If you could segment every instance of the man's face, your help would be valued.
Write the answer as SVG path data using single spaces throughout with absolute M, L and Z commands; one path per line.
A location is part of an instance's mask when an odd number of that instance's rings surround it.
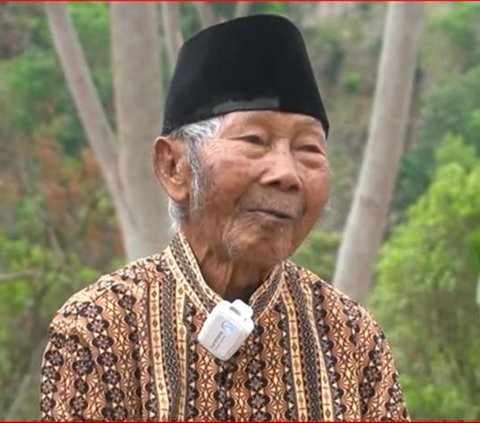
M 200 153 L 200 163 L 202 170 L 202 191 L 200 197 L 200 207 L 190 212 L 190 220 L 186 223 L 189 231 L 193 231 L 202 236 L 215 252 L 230 260 L 236 258 L 261 264 L 273 264 L 289 256 L 300 244 L 312 228 L 327 200 L 329 187 L 329 172 L 325 136 L 322 126 L 316 119 L 300 114 L 269 111 L 252 111 L 248 112 L 234 112 L 225 116 L 217 134 L 202 147 Z

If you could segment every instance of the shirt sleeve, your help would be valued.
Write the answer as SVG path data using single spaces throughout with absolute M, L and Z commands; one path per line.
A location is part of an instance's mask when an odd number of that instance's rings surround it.
M 387 420 L 406 421 L 410 420 L 404 400 L 402 390 L 399 383 L 399 376 L 389 346 L 381 329 L 376 323 L 372 321 L 372 330 L 370 336 L 371 341 L 367 353 L 368 358 L 365 365 L 360 370 L 360 383 L 359 387 L 361 399 L 361 407 L 362 419 L 372 421 Z
M 57 318 L 51 325 L 47 344 L 43 359 L 41 370 L 40 402 L 42 420 L 84 420 L 105 419 L 101 412 L 101 407 L 98 400 L 101 381 L 93 358 L 93 353 L 76 324 L 76 320 L 62 319 Z
M 75 294 L 59 309 L 50 326 L 48 339 L 41 367 L 40 406 L 42 420 L 141 420 L 154 417 L 157 408 L 154 385 L 150 374 L 151 368 L 145 345 L 148 337 L 145 331 L 140 335 L 140 321 L 138 316 L 143 316 L 144 312 L 141 289 L 127 278 L 112 274 L 99 279 L 96 283 Z

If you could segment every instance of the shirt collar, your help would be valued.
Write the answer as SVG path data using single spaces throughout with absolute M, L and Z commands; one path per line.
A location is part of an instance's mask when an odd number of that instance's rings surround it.
M 222 297 L 215 292 L 205 281 L 197 261 L 189 243 L 182 231 L 178 231 L 170 243 L 167 249 L 170 253 L 184 280 L 196 294 L 209 313 L 216 304 L 222 300 Z M 258 318 L 276 299 L 278 295 L 279 289 L 284 280 L 284 261 L 276 265 L 265 281 L 260 284 L 260 285 L 250 298 L 249 303 L 254 312 L 253 319 Z

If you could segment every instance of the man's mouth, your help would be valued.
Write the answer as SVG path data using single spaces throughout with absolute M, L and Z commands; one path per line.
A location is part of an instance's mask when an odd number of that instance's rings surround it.
M 260 217 L 273 220 L 282 221 L 290 221 L 296 219 L 296 214 L 290 211 L 274 209 L 266 208 L 261 208 L 257 209 L 252 209 L 247 211 Z

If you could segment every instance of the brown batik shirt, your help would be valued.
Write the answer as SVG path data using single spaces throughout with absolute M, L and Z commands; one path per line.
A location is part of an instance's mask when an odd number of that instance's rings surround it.
M 348 420 L 408 419 L 398 380 L 398 375 L 382 331 L 364 309 L 310 272 L 288 261 L 281 263 L 251 297 L 249 304 L 254 310 L 255 329 L 237 353 L 228 361 L 220 361 L 198 344 L 196 338 L 208 314 L 221 299 L 206 283 L 186 239 L 179 232 L 164 252 L 132 263 L 72 296 L 58 312 L 52 322 L 41 371 L 41 410 L 43 419 L 70 420 L 88 419 L 131 420 Z

